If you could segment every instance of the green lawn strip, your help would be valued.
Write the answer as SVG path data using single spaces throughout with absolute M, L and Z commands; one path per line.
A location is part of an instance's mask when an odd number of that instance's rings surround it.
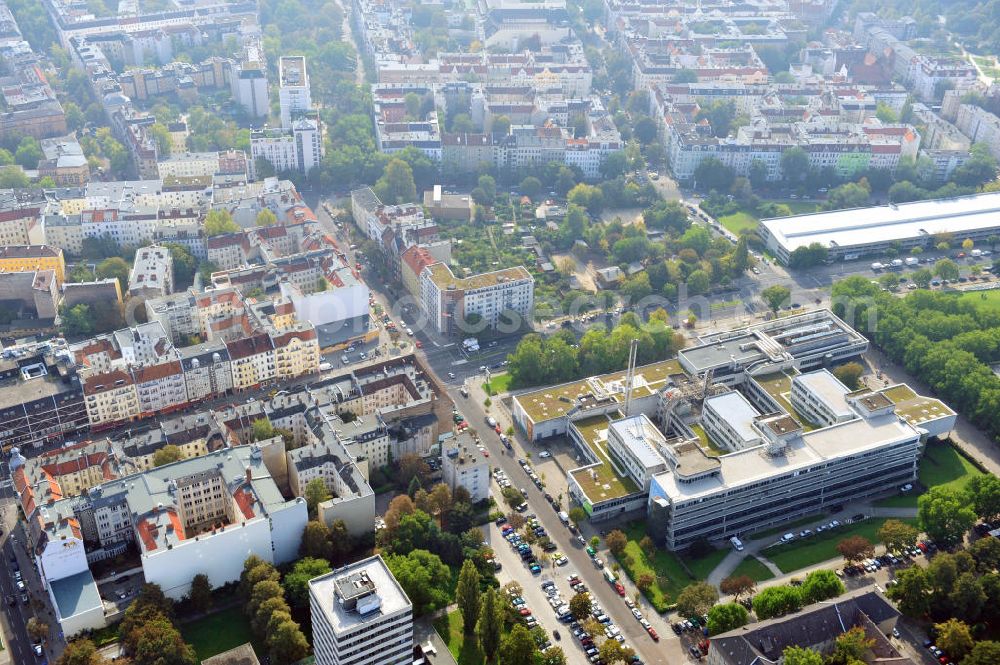
M 242 611 L 242 607 L 232 607 L 206 616 L 188 623 L 181 624 L 181 633 L 185 641 L 193 647 L 199 661 L 206 659 L 246 643 L 253 642 L 255 650 L 259 653 L 265 653 L 266 649 L 256 643 L 248 621 Z
M 974 476 L 983 475 L 981 471 L 974 466 L 951 445 L 946 443 L 928 444 L 918 468 L 918 480 L 924 488 L 941 487 L 957 491 L 963 490 Z M 916 508 L 918 495 L 912 493 L 893 496 L 877 501 L 875 505 L 881 507 L 906 508 Z
M 483 387 L 484 391 L 491 396 L 504 393 L 508 391 L 512 376 L 507 373 L 492 375 L 489 383 L 484 382 Z
M 479 665 L 483 663 L 485 658 L 477 642 L 473 639 L 467 643 L 463 628 L 463 622 L 461 611 L 457 609 L 434 620 L 433 625 L 435 629 L 447 645 L 449 650 L 459 665 Z
M 787 574 L 840 556 L 836 548 L 837 544 L 849 536 L 858 535 L 863 536 L 873 543 L 878 543 L 878 531 L 886 520 L 882 519 L 872 519 L 796 540 L 790 543 L 778 544 L 763 550 L 761 554 L 775 564 L 782 572 Z M 916 526 L 916 519 L 902 519 L 903 522 Z
M 806 525 L 817 522 L 825 518 L 823 514 L 816 514 L 818 515 L 807 516 L 795 521 L 784 524 L 780 526 L 757 533 L 754 533 L 747 538 L 750 540 L 756 540 L 786 533 L 790 531 L 794 531 L 797 527 Z
M 964 292 L 958 297 L 964 301 L 970 302 L 978 308 L 991 310 L 1000 309 L 1000 288 L 980 291 L 970 291 Z
M 645 573 L 651 573 L 657 580 L 644 595 L 659 613 L 664 613 L 675 601 L 677 596 L 683 588 L 698 579 L 705 579 L 727 554 L 727 550 L 716 550 L 704 557 L 697 559 L 684 559 L 694 578 L 685 570 L 679 558 L 675 553 L 661 549 L 657 549 L 652 559 L 648 558 L 638 543 L 647 535 L 644 523 L 631 523 L 624 530 L 629 539 L 625 551 L 619 562 L 625 572 L 634 583 Z
M 769 568 L 762 563 L 754 556 L 748 556 L 734 569 L 730 576 L 734 577 L 746 575 L 756 582 L 760 582 L 772 579 L 774 575 Z
M 747 229 L 751 230 L 757 228 L 758 220 L 750 214 L 744 211 L 740 211 L 729 215 L 722 216 L 718 220 L 725 228 L 735 235 L 739 235 L 741 231 Z

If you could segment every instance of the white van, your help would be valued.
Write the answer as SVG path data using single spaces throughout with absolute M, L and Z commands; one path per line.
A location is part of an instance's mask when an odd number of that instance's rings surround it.
M 733 535 L 730 540 L 730 541 L 734 549 L 739 552 L 744 550 L 744 546 L 739 538 Z
M 559 511 L 558 516 L 561 522 L 565 525 L 569 523 L 570 519 L 568 513 L 564 511 Z

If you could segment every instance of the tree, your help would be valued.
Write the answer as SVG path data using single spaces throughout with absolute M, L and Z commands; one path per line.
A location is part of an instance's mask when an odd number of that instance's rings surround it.
M 656 551 L 656 547 L 654 541 L 647 535 L 642 538 L 639 543 L 640 548 L 649 558 L 653 558 Z
M 706 582 L 695 582 L 684 588 L 677 597 L 677 611 L 683 616 L 699 616 L 706 613 L 720 598 L 716 587 Z
M 616 557 L 620 557 L 628 542 L 627 536 L 620 529 L 614 529 L 605 536 L 605 542 L 608 548 Z
M 599 648 L 599 652 L 600 660 L 609 665 L 616 663 L 626 663 L 630 662 L 635 653 L 632 648 L 624 646 L 614 639 L 607 639 Z
M 752 605 L 755 615 L 761 620 L 765 620 L 799 610 L 802 605 L 802 597 L 797 588 L 789 586 L 776 586 L 763 589 L 754 596 Z
M 734 600 L 738 601 L 741 596 L 752 593 L 756 587 L 756 583 L 750 576 L 744 575 L 726 577 L 720 584 L 720 591 L 725 594 L 734 596 Z
M 706 157 L 700 161 L 694 171 L 694 178 L 698 189 L 706 191 L 714 190 L 721 191 L 728 191 L 735 179 L 735 172 L 715 157 Z
M 887 519 L 877 533 L 880 540 L 889 552 L 897 552 L 913 546 L 916 541 L 919 534 L 918 530 L 906 523 L 896 519 Z
M 266 638 L 267 632 L 267 628 L 275 614 L 280 612 L 290 615 L 291 609 L 286 601 L 283 597 L 271 597 L 261 603 L 252 617 L 250 622 L 251 628 L 254 634 L 262 638 Z
M 888 595 L 897 602 L 900 611 L 904 614 L 913 618 L 923 617 L 929 610 L 931 587 L 930 581 L 925 569 L 918 567 L 914 567 L 897 571 L 896 576 L 896 584 L 888 590 Z
M 16 151 L 15 158 L 15 163 L 26 169 L 36 169 L 43 155 L 39 142 L 34 137 L 24 137 L 20 142 Z
M 30 187 L 30 180 L 21 167 L 9 165 L 0 168 L 0 188 L 7 189 L 21 189 Z
M 399 472 L 400 482 L 405 485 L 408 485 L 414 477 L 418 477 L 423 486 L 430 474 L 430 468 L 422 458 L 415 454 L 411 453 L 407 453 L 402 456 L 399 461 Z
M 564 652 L 560 646 L 551 646 L 541 654 L 540 665 L 567 665 L 567 659 Z
M 919 288 L 927 288 L 932 280 L 933 275 L 929 269 L 922 268 L 911 273 L 910 278 Z
M 967 485 L 967 491 L 970 495 L 974 511 L 981 519 L 991 522 L 1000 517 L 1000 478 L 991 474 L 985 474 L 972 477 Z
M 795 646 L 788 646 L 783 650 L 784 665 L 823 665 L 824 661 L 822 656 L 817 652 L 811 649 Z
M 711 279 L 706 271 L 698 269 L 691 272 L 686 281 L 686 284 L 689 295 L 695 296 L 704 294 L 708 291 L 711 285 Z
M 793 183 L 802 182 L 808 174 L 810 165 L 808 155 L 802 147 L 795 146 L 785 149 L 782 153 L 780 161 L 783 176 L 786 181 Z
M 376 194 L 383 203 L 387 205 L 415 202 L 417 196 L 412 167 L 406 162 L 397 158 L 392 158 L 386 165 L 382 175 L 373 188 Z
M 253 617 L 265 602 L 273 598 L 284 600 L 284 593 L 282 588 L 277 580 L 267 579 L 256 583 L 252 588 L 250 595 L 250 599 L 244 609 L 247 615 Z
M 193 577 L 188 596 L 189 603 L 196 612 L 205 613 L 212 607 L 212 589 L 211 584 L 207 575 L 199 573 Z
M 535 665 L 535 656 L 537 649 L 535 642 L 527 628 L 522 624 L 518 623 L 502 641 L 501 650 L 503 654 L 502 665 Z
M 180 633 L 170 620 L 162 616 L 146 622 L 133 630 L 130 639 L 131 647 L 129 651 L 135 663 L 150 663 L 158 665 L 196 665 L 198 660 L 192 647 L 184 642 Z
M 850 665 L 857 661 L 862 661 L 862 657 L 875 645 L 875 640 L 868 638 L 864 628 L 855 626 L 838 636 L 835 640 L 833 653 L 830 657 L 830 665 Z
M 802 269 L 817 266 L 827 261 L 828 257 L 828 249 L 817 241 L 807 246 L 801 246 L 792 251 L 789 257 L 788 266 L 794 269 Z
M 240 227 L 234 222 L 231 215 L 228 210 L 220 209 L 214 209 L 207 212 L 204 222 L 204 226 L 205 234 L 209 237 L 228 233 L 232 233 L 240 231 Z
M 814 571 L 808 574 L 801 587 L 800 591 L 804 604 L 814 603 L 841 595 L 845 590 L 844 585 L 833 571 L 824 569 Z
M 109 661 L 100 654 L 92 641 L 85 638 L 78 638 L 69 642 L 57 661 L 55 661 L 56 665 L 109 665 Z
M 527 176 L 521 181 L 519 189 L 520 189 L 522 195 L 527 196 L 532 199 L 534 199 L 542 192 L 542 184 L 540 180 L 533 176 Z
M 257 227 L 267 227 L 277 225 L 277 218 L 274 212 L 268 208 L 264 208 L 257 214 L 255 222 Z
M 585 510 L 579 506 L 574 506 L 568 513 L 569 517 L 573 524 L 577 526 L 588 518 Z
M 592 607 L 592 601 L 589 593 L 588 592 L 576 593 L 571 599 L 569 605 L 570 612 L 576 621 L 581 621 L 590 615 Z
M 96 267 L 95 274 L 98 279 L 114 278 L 118 280 L 122 293 L 127 292 L 128 288 L 128 281 L 130 269 L 128 263 L 123 259 L 119 257 L 110 257 L 100 262 Z
M 480 613 L 480 578 L 478 570 L 472 560 L 466 559 L 463 563 L 459 576 L 456 591 L 456 601 L 462 614 L 464 629 L 467 635 L 475 632 L 476 623 Z
M 764 289 L 760 294 L 762 298 L 772 311 L 776 314 L 783 304 L 788 303 L 792 292 L 787 287 L 780 285 L 774 285 Z
M 477 634 L 481 648 L 489 661 L 495 660 L 500 643 L 503 625 L 503 611 L 496 591 L 491 585 L 483 595 L 480 607 L 480 613 L 476 627 Z
M 319 504 L 329 500 L 333 497 L 326 486 L 325 481 L 321 478 L 317 477 L 309 481 L 305 487 L 304 492 L 310 516 L 316 516 Z
M 297 561 L 291 571 L 286 574 L 281 582 L 285 591 L 285 595 L 291 605 L 298 608 L 305 608 L 309 606 L 309 580 L 328 573 L 332 570 L 329 562 L 325 559 L 306 557 Z
M 290 616 L 285 615 L 288 619 L 283 619 L 274 626 L 268 625 L 267 644 L 269 648 L 271 663 L 278 665 L 288 665 L 302 659 L 308 654 L 309 646 L 307 641 L 298 624 L 291 620 Z
M 300 556 L 321 559 L 330 559 L 332 551 L 331 548 L 330 531 L 324 522 L 315 519 L 308 521 L 304 529 L 300 546 Z
M 853 535 L 841 541 L 837 546 L 837 550 L 845 559 L 849 563 L 855 562 L 870 558 L 874 555 L 874 547 L 868 539 L 858 535 Z
M 962 493 L 952 491 L 945 487 L 934 487 L 918 498 L 918 525 L 932 540 L 947 544 L 960 542 L 966 533 L 976 521 L 976 512 Z
M 750 266 L 749 249 L 747 235 L 743 235 L 738 239 L 736 247 L 732 255 L 731 262 L 731 270 L 734 275 L 738 276 L 743 274 Z
M 391 555 L 387 557 L 386 563 L 402 587 L 413 604 L 413 612 L 415 616 L 421 616 L 428 612 L 446 606 L 450 596 L 449 591 L 451 575 L 450 570 L 437 555 L 422 549 L 416 549 L 405 555 Z
M 708 612 L 708 619 L 707 626 L 710 635 L 717 635 L 724 632 L 738 628 L 746 624 L 748 620 L 748 612 L 745 607 L 737 603 L 727 603 L 714 606 Z
M 994 665 L 1000 661 L 1000 642 L 992 641 L 982 641 L 976 643 L 967 657 L 962 660 L 962 665 Z
M 40 643 L 47 639 L 49 632 L 49 625 L 36 617 L 30 617 L 25 624 L 26 631 L 30 639 L 35 643 Z
M 974 642 L 969 625 L 955 618 L 950 618 L 946 622 L 936 624 L 935 628 L 937 632 L 936 643 L 938 647 L 942 649 L 955 661 L 961 661 L 973 650 Z
M 505 136 L 510 133 L 511 121 L 509 117 L 505 115 L 499 115 L 494 121 L 491 130 L 493 134 Z
M 154 453 L 152 462 L 154 468 L 175 462 L 183 459 L 183 454 L 181 450 L 177 445 L 171 444 L 167 444 Z
M 871 189 L 864 177 L 859 183 L 847 183 L 831 189 L 824 207 L 827 210 L 837 210 L 844 209 L 859 208 L 867 205 L 871 194 Z
M 949 259 L 939 259 L 934 265 L 934 273 L 937 277 L 951 281 L 957 280 L 959 276 L 959 269 L 956 263 Z

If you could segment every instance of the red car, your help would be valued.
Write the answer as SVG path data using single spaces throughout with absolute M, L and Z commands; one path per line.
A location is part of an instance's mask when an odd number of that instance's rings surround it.
M 519 614 L 526 617 L 531 615 L 531 610 L 526 607 L 521 607 L 519 611 Z
M 419 340 L 415 342 L 415 344 L 416 348 L 421 349 L 422 347 L 422 342 L 419 341 Z
M 502 430 L 501 431 L 501 427 L 498 423 L 494 428 L 495 432 L 498 434 L 500 434 Z
M 659 637 L 657 631 L 652 627 L 648 627 L 647 631 L 649 635 L 653 640 L 658 642 L 659 641 Z
M 615 589 L 619 596 L 624 597 L 625 597 L 626 593 L 624 586 L 619 582 L 615 582 Z

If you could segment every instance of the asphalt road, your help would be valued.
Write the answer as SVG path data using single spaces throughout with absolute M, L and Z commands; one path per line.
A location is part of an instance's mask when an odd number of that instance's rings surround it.
M 561 571 L 576 571 L 587 586 L 593 597 L 625 635 L 626 641 L 646 663 L 676 664 L 690 660 L 683 654 L 678 640 L 664 620 L 651 611 L 648 617 L 662 639 L 658 644 L 652 640 L 631 614 L 624 601 L 604 579 L 600 571 L 595 568 L 583 545 L 579 544 L 543 496 L 544 492 L 531 483 L 518 461 L 522 443 L 514 441 L 515 452 L 508 452 L 499 441 L 499 436 L 487 427 L 477 427 L 482 441 L 489 451 L 492 467 L 504 470 L 513 486 L 527 488 L 528 513 L 535 513 L 548 535 L 569 560 L 569 565 L 550 573 L 555 577 L 561 575 L 564 583 L 566 578 Z M 451 395 L 457 406 L 473 426 L 484 422 L 486 415 L 480 402 L 476 398 L 463 399 L 457 390 L 452 390 Z M 543 623 L 550 631 L 556 624 L 550 610 L 546 616 L 547 605 L 539 608 L 544 619 Z M 493 528 L 491 532 L 492 542 L 499 541 L 494 547 L 498 549 L 509 546 Z M 624 580 L 628 595 L 632 595 L 635 590 L 628 580 Z M 563 644 L 564 651 L 579 648 Z M 567 641 L 566 631 L 562 630 L 563 642 Z M 600 556 L 606 560 L 608 552 L 604 551 Z M 541 581 L 534 577 L 536 589 Z

